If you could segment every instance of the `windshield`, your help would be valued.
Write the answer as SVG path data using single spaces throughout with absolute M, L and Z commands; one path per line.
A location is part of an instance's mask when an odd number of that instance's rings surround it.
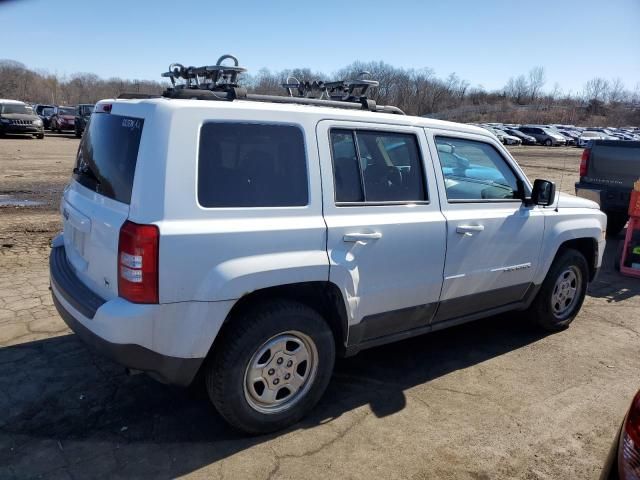
M 58 110 L 58 114 L 61 115 L 75 115 L 75 109 L 71 107 L 67 107 L 63 108 L 59 108 Z
M 1 110 L 1 114 L 23 114 L 32 115 L 33 113 L 32 108 L 24 104 L 3 104 L 0 106 Z
M 80 115 L 90 115 L 92 112 L 94 108 L 94 105 L 82 105 L 84 106 L 80 106 Z
M 582 133 L 582 136 L 587 137 L 598 137 L 601 135 L 597 132 L 587 131 Z
M 53 108 L 49 107 L 45 108 L 43 108 L 41 112 L 42 112 L 41 115 L 46 116 L 50 116 L 53 114 L 54 110 Z

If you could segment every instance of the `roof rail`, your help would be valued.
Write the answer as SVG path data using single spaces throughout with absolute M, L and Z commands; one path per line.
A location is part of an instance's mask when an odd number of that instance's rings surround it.
M 321 80 L 309 81 L 300 81 L 294 77 L 288 77 L 282 85 L 286 90 L 288 96 L 252 94 L 238 84 L 239 76 L 248 70 L 240 66 L 237 57 L 228 54 L 220 57 L 215 65 L 196 67 L 186 67 L 178 63 L 171 64 L 168 71 L 163 73 L 162 77 L 169 78 L 172 85 L 163 92 L 162 97 L 177 99 L 191 99 L 223 101 L 245 100 L 249 101 L 311 105 L 349 109 L 358 109 L 384 113 L 405 114 L 402 110 L 394 106 L 378 106 L 375 101 L 367 97 L 368 90 L 380 84 L 376 81 L 364 77 L 370 76 L 370 72 L 361 72 L 356 79 L 325 82 Z M 139 94 L 123 94 L 118 98 L 156 98 L 156 96 L 143 96 Z M 232 60 L 233 65 L 224 65 L 225 60 Z

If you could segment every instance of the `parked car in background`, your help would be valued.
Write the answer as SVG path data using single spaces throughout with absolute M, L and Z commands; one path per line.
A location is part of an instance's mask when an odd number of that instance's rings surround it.
M 491 133 L 497 137 L 500 142 L 504 144 L 504 139 L 505 133 L 502 131 L 490 125 L 480 125 L 481 128 L 483 128 Z
M 56 106 L 50 121 L 50 127 L 52 131 L 56 131 L 60 133 L 64 130 L 74 130 L 75 126 L 75 119 L 76 111 L 75 107 L 71 106 Z
M 44 138 L 44 131 L 43 122 L 35 113 L 32 107 L 20 101 L 0 99 L 0 136 L 8 133 L 13 134 L 25 134 L 32 135 L 40 139 Z
M 547 127 L 541 126 L 522 126 L 518 129 L 524 133 L 535 137 L 538 143 L 548 146 L 561 146 L 566 145 L 566 140 L 563 136 Z
M 628 208 L 633 185 L 640 175 L 640 142 L 596 140 L 590 142 L 583 153 L 580 166 L 580 180 L 575 185 L 577 196 L 592 200 L 599 204 L 602 211 L 606 213 L 608 218 L 607 231 L 610 235 L 615 235 L 626 225 L 628 218 Z
M 508 128 L 504 131 L 510 135 L 511 135 L 520 139 L 524 145 L 535 145 L 537 142 L 536 138 L 530 135 L 528 135 L 516 129 Z
M 599 480 L 632 480 L 640 478 L 640 390 L 632 400 L 631 405 L 613 442 Z
M 568 146 L 575 146 L 577 142 L 577 138 L 576 138 L 568 133 L 563 131 L 558 131 L 559 134 L 565 138 L 567 147 Z
M 79 104 L 76 109 L 76 115 L 74 121 L 75 134 L 77 138 L 81 137 L 89 120 L 94 108 L 94 104 Z
M 50 119 L 54 112 L 55 106 L 53 105 L 48 105 L 38 104 L 33 107 L 35 112 L 43 122 L 44 129 L 50 129 Z
M 591 131 L 583 131 L 578 139 L 577 146 L 582 147 L 586 147 L 590 141 L 597 140 L 604 140 L 606 137 L 599 132 Z

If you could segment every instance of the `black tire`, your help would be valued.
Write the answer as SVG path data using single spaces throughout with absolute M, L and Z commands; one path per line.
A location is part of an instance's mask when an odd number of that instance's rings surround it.
M 578 313 L 583 303 L 586 293 L 589 276 L 589 271 L 586 259 L 579 251 L 572 249 L 567 249 L 558 253 L 535 299 L 526 312 L 527 317 L 535 324 L 545 330 L 553 332 L 562 330 L 567 328 Z M 579 271 L 579 281 L 576 287 L 575 301 L 570 302 L 566 311 L 555 313 L 553 304 L 554 292 L 561 277 L 571 270 L 576 276 Z
M 82 133 L 76 129 L 75 132 L 75 134 L 76 138 L 80 138 L 82 135 Z
M 281 300 L 267 302 L 245 311 L 233 318 L 222 333 L 205 368 L 204 377 L 209 398 L 226 421 L 237 429 L 250 434 L 261 434 L 283 429 L 297 422 L 314 407 L 324 393 L 331 377 L 335 360 L 335 343 L 331 330 L 323 318 L 314 310 L 301 303 Z M 268 342 L 275 338 L 292 332 L 301 333 L 314 343 L 317 366 L 313 371 L 313 362 L 308 362 L 306 366 L 311 372 L 297 394 L 291 397 L 292 404 L 283 411 L 263 412 L 255 407 L 249 391 L 251 383 L 245 380 L 250 363 L 261 362 L 255 358 Z M 277 358 L 278 353 L 268 349 L 267 358 L 263 361 L 265 371 Z M 268 381 L 276 381 L 262 377 L 253 384 L 253 388 L 261 384 L 264 392 Z M 283 366 L 275 373 L 276 377 L 286 374 Z M 286 387 L 283 380 L 277 395 Z M 301 363 L 292 367 L 296 372 Z M 267 375 L 274 370 L 269 369 Z
M 629 218 L 626 212 L 605 212 L 607 216 L 607 237 L 614 237 L 618 235 L 625 226 Z
M 39 139 L 44 139 L 44 133 L 40 134 L 38 134 L 37 137 Z
M 544 143 L 546 147 L 547 146 L 552 146 L 552 141 L 550 139 L 546 139 Z

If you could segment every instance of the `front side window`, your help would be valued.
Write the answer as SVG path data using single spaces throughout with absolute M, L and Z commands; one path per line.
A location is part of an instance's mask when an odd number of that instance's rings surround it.
M 331 133 L 331 143 L 336 195 L 335 199 L 337 203 L 370 202 L 414 202 L 427 200 L 421 157 L 416 137 L 411 134 L 356 130 L 333 129 Z
M 485 142 L 449 137 L 435 137 L 436 144 L 445 183 L 447 197 L 449 201 L 507 200 L 520 198 L 517 178 L 508 164 L 493 146 Z
M 202 206 L 210 208 L 304 206 L 308 204 L 308 186 L 306 157 L 303 133 L 298 127 L 290 125 L 274 125 L 246 123 L 227 123 L 211 122 L 203 125 L 200 133 L 198 176 L 198 200 Z

